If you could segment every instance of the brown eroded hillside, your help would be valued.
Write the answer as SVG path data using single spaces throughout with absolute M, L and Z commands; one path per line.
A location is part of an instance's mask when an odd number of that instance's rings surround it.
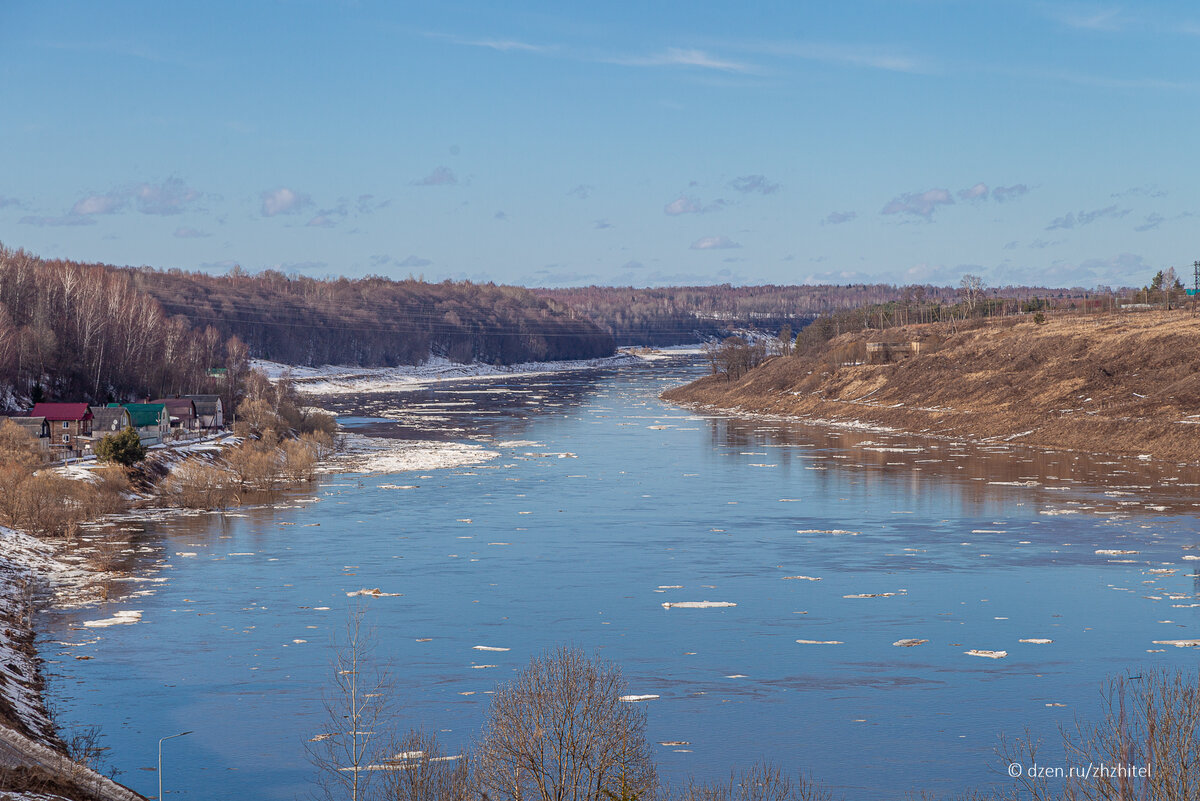
M 1184 311 L 1051 317 L 1041 326 L 1028 317 L 989 322 L 967 329 L 941 324 L 841 335 L 814 352 L 774 357 L 735 381 L 719 373 L 663 393 L 665 400 L 755 412 L 831 420 L 857 420 L 917 433 L 978 439 L 1000 439 L 1037 446 L 1160 458 L 1183 462 L 1200 462 L 1200 320 Z M 867 342 L 922 342 L 922 352 L 885 363 L 864 363 Z

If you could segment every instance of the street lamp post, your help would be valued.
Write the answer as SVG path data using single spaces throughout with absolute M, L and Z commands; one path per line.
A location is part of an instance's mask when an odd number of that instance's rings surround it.
M 161 801 L 163 796 L 162 779 L 162 744 L 164 740 L 171 739 L 184 736 L 192 733 L 192 731 L 186 731 L 181 733 L 161 738 L 158 741 L 158 782 L 159 786 L 157 798 Z

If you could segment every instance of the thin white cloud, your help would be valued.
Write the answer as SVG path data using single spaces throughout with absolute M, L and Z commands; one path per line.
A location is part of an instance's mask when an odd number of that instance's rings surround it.
M 1092 6 L 1076 6 L 1068 9 L 1060 9 L 1053 13 L 1055 18 L 1063 24 L 1076 29 L 1113 32 L 1127 28 L 1134 21 L 1129 17 L 1125 16 L 1120 8 L 1114 7 L 1101 8 Z
M 738 73 L 749 73 L 758 72 L 757 68 L 751 65 L 714 56 L 702 50 L 671 47 L 662 52 L 646 56 L 615 56 L 599 59 L 606 62 L 624 66 L 643 67 L 690 67 Z
M 95 220 L 89 216 L 74 214 L 68 214 L 61 216 L 43 216 L 31 215 L 23 217 L 18 221 L 22 224 L 32 225 L 40 227 L 78 226 L 95 224 Z
M 556 45 L 539 45 L 513 39 L 491 38 L 472 39 L 451 35 L 428 32 L 425 36 L 450 42 L 457 45 L 490 49 L 501 52 L 513 52 L 547 53 L 556 51 L 560 48 Z
M 127 206 L 128 201 L 124 193 L 113 192 L 109 193 L 85 196 L 75 203 L 72 207 L 70 214 L 84 216 L 113 214 L 123 210 Z
M 762 174 L 754 174 L 737 177 L 730 182 L 729 186 L 739 192 L 746 193 L 772 194 L 780 190 L 780 184 L 770 181 Z
M 194 238 L 205 238 L 211 236 L 211 234 L 205 232 L 191 227 L 178 227 L 173 233 L 174 238 L 183 238 L 181 239 Z
M 1016 184 L 1009 186 L 999 186 L 994 188 L 991 194 L 992 198 L 998 202 L 1004 202 L 1018 198 L 1028 193 L 1030 189 L 1026 184 Z
M 958 198 L 965 201 L 982 200 L 987 200 L 989 193 L 989 189 L 986 184 L 979 182 L 971 187 L 961 190 L 957 194 Z
M 690 249 L 697 250 L 732 249 L 741 247 L 741 245 L 725 236 L 710 236 L 701 238 L 690 244 Z
M 275 190 L 261 192 L 261 214 L 265 217 L 271 217 L 281 214 L 295 214 L 313 203 L 308 195 L 286 188 L 282 187 Z
M 699 214 L 719 211 L 727 205 L 726 201 L 719 198 L 711 203 L 706 205 L 694 197 L 682 195 L 664 207 L 664 213 L 669 216 L 676 216 L 684 214 Z
M 1156 213 L 1152 213 L 1147 216 L 1142 224 L 1134 227 L 1134 232 L 1145 232 L 1157 229 L 1166 219 L 1160 214 Z
M 445 166 L 437 166 L 429 174 L 422 178 L 411 182 L 417 186 L 430 186 L 455 185 L 459 182 L 457 176 L 452 169 Z
M 1088 225 L 1098 220 L 1109 218 L 1114 219 L 1123 217 L 1130 213 L 1131 209 L 1119 209 L 1115 204 L 1107 207 L 1086 212 L 1082 211 L 1077 214 L 1071 212 L 1055 219 L 1044 229 L 1048 231 L 1055 230 L 1067 230 Z
M 834 211 L 829 214 L 822 222 L 826 224 L 836 225 L 846 223 L 856 219 L 858 215 L 855 211 L 850 211 L 842 212 Z
M 200 192 L 189 187 L 180 178 L 170 178 L 159 184 L 141 183 L 131 188 L 131 193 L 138 211 L 142 213 L 156 215 L 171 215 L 183 213 L 194 202 L 200 198 Z
M 904 73 L 921 74 L 933 72 L 933 68 L 926 59 L 909 54 L 895 51 L 883 46 L 834 43 L 794 42 L 762 42 L 744 45 L 747 50 L 785 58 L 793 58 L 824 63 Z
M 893 199 L 879 212 L 884 215 L 904 214 L 922 217 L 927 220 L 931 220 L 934 210 L 941 205 L 949 205 L 954 203 L 953 198 L 948 190 L 943 188 L 934 188 L 923 192 L 905 193 Z

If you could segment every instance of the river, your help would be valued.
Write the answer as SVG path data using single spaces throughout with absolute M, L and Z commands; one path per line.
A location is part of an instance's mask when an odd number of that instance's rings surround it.
M 657 393 L 700 373 L 698 360 L 676 359 L 612 370 L 453 383 L 402 394 L 323 398 L 352 430 L 379 437 L 462 441 L 499 455 L 473 465 L 389 474 L 334 473 L 273 506 L 136 524 L 136 540 L 146 551 L 134 592 L 97 610 L 44 610 L 38 623 L 51 703 L 65 722 L 101 726 L 123 783 L 152 796 L 157 738 L 190 729 L 194 734 L 164 743 L 164 783 L 173 798 L 294 799 L 312 789 L 303 743 L 324 729 L 321 694 L 329 684 L 332 637 L 344 627 L 355 590 L 374 587 L 391 595 L 363 600 L 378 640 L 377 659 L 391 665 L 397 722 L 436 731 L 450 750 L 468 746 L 482 723 L 492 689 L 545 649 L 570 643 L 622 666 L 632 694 L 647 695 L 648 732 L 654 745 L 663 778 L 718 777 L 763 757 L 808 774 L 850 800 L 1007 785 L 994 753 L 998 734 L 1031 731 L 1054 744 L 1058 725 L 1099 714 L 1103 678 L 1158 667 L 1196 668 L 1194 652 L 1151 642 L 1198 636 L 1195 517 L 1197 473 L 1140 462 L 690 412 L 658 401 Z M 136 624 L 87 629 L 82 623 L 135 609 L 143 614 Z M 735 603 L 721 608 L 663 608 L 681 600 Z M 967 655 L 970 649 L 1008 651 L 1000 660 Z M 911 648 L 892 645 L 907 637 L 929 641 Z

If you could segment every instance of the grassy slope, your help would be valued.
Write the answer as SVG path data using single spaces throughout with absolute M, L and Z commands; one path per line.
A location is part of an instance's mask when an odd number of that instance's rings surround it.
M 1149 454 L 1156 458 L 1185 462 L 1200 462 L 1200 425 L 1179 422 L 1200 414 L 1200 320 L 1183 311 L 1051 318 L 1043 325 L 1010 319 L 957 333 L 943 325 L 845 335 L 833 340 L 822 354 L 772 359 L 734 383 L 713 375 L 663 394 L 665 400 L 782 415 L 872 422 L 912 432 L 978 439 L 1006 438 L 1036 446 L 1128 455 Z M 938 349 L 888 365 L 843 365 L 830 355 L 865 341 L 900 341 L 924 337 L 946 337 Z

